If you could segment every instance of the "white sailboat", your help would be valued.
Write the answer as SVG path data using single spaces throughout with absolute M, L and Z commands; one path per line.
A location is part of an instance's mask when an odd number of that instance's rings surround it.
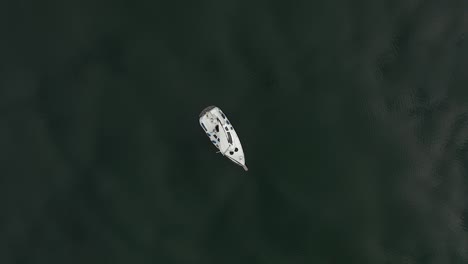
M 237 134 L 232 125 L 223 112 L 217 106 L 209 106 L 202 110 L 199 116 L 199 121 L 201 126 L 214 145 L 219 149 L 218 153 L 220 153 L 238 165 L 243 167 L 245 171 L 249 171 L 245 163 L 245 157 L 241 143 Z

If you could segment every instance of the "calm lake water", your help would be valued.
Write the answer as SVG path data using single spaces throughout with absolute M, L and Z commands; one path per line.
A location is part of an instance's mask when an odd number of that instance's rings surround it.
M 296 263 L 455 264 L 468 262 L 468 1 L 217 1 L 84 1 L 5 1 L 0 4 L 0 110 L 0 264 L 27 263 L 199 263 L 234 264 L 245 263 L 290 264 Z M 248 173 L 217 153 L 198 123 L 198 113 L 209 104 L 219 106 L 233 123 L 245 150 Z

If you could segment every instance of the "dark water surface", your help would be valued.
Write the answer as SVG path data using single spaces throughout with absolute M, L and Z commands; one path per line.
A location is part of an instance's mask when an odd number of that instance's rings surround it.
M 218 264 L 263 263 L 270 264 L 297 263 L 468 264 L 468 1 L 437 1 L 232 1 L 4 1 L 0 2 L 0 215 L 0 263 L 185 263 Z M 223 109 L 233 123 L 241 139 L 250 171 L 246 171 L 217 154 L 198 123 L 198 113 L 213 103 Z

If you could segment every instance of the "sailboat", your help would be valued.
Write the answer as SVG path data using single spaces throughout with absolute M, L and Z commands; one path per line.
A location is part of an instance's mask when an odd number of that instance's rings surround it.
M 214 145 L 219 150 L 218 152 L 229 159 L 236 164 L 244 168 L 245 172 L 249 170 L 245 164 L 245 157 L 241 143 L 238 136 L 231 123 L 223 112 L 216 106 L 212 105 L 203 109 L 199 115 L 199 122 L 206 134 Z

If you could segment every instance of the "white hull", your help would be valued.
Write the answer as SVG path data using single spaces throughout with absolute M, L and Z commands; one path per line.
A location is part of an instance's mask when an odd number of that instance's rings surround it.
M 237 134 L 232 125 L 223 112 L 217 106 L 209 106 L 202 111 L 199 116 L 199 121 L 201 126 L 211 141 L 223 156 L 225 156 L 238 165 L 243 167 L 245 171 L 249 170 L 245 164 L 245 157 L 241 143 Z

